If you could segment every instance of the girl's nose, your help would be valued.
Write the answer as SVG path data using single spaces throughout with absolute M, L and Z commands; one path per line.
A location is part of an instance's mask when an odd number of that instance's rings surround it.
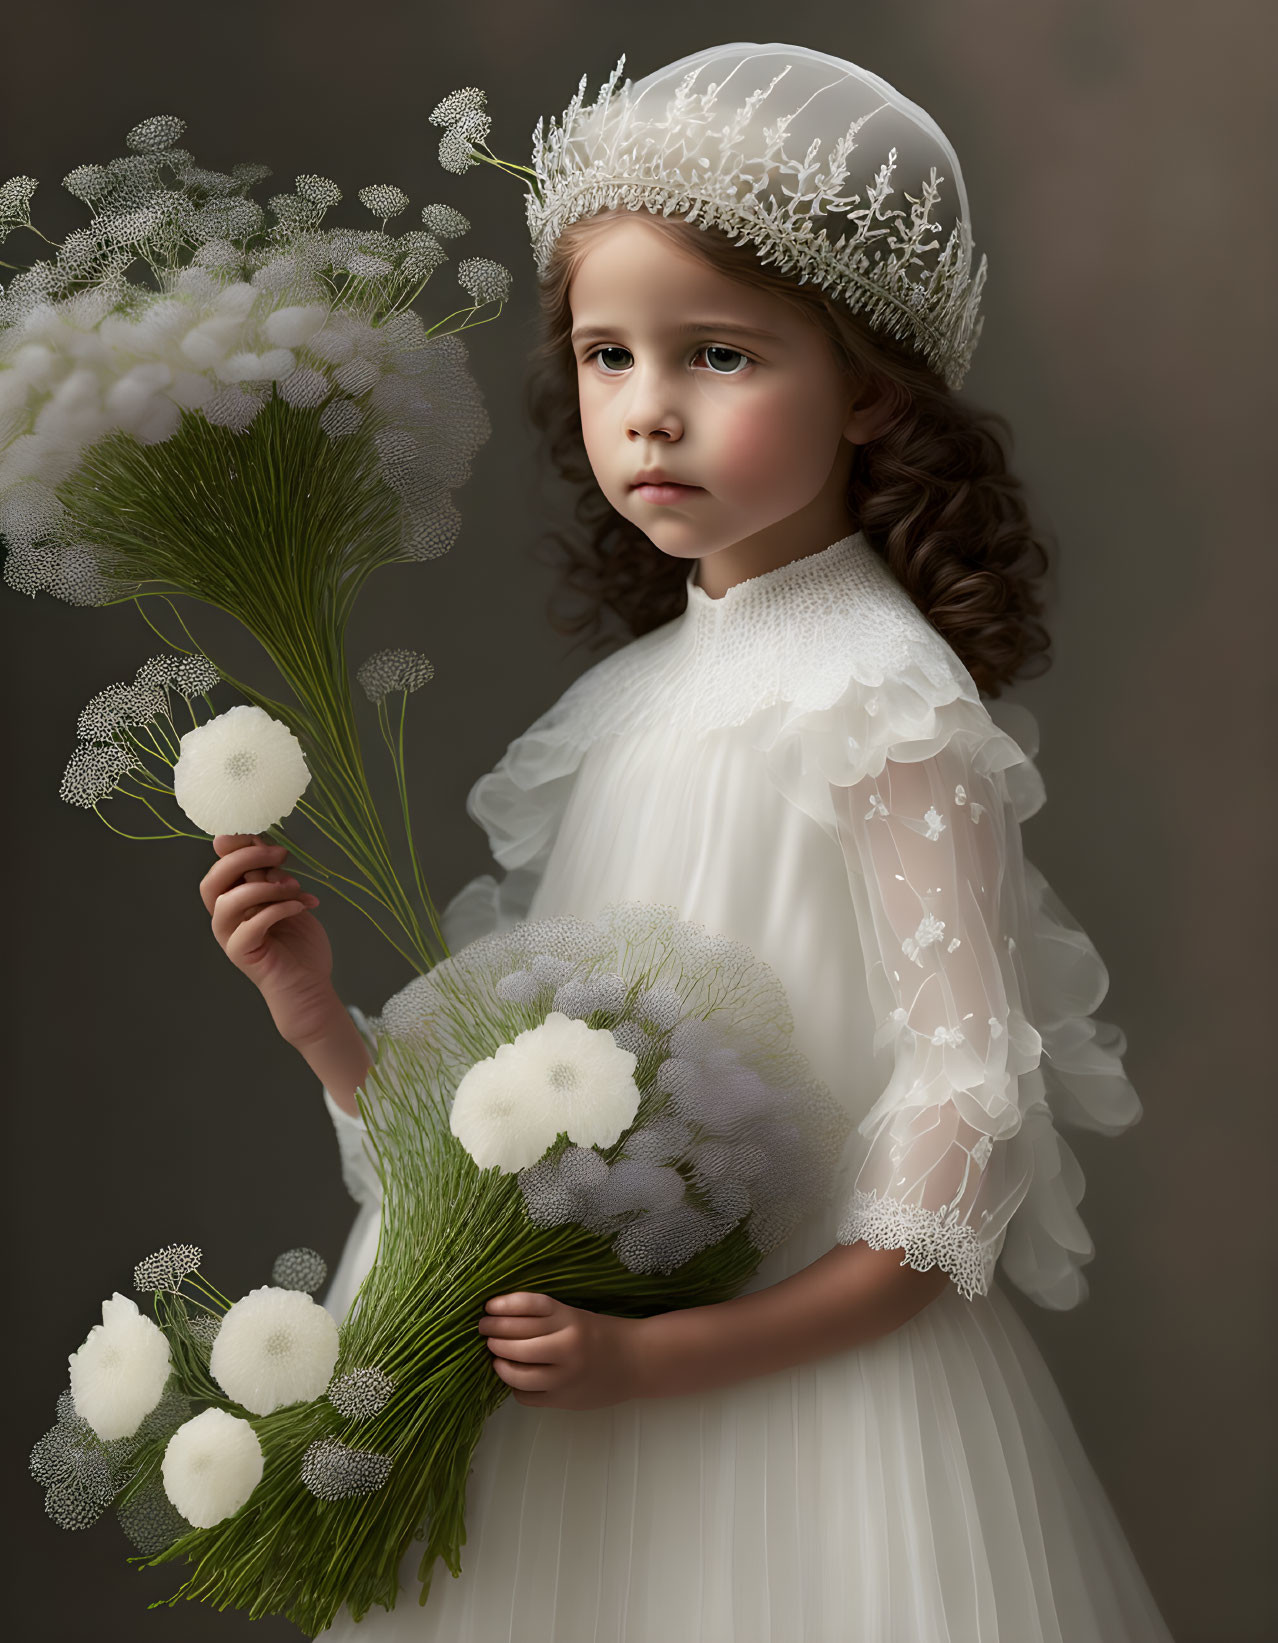
M 636 373 L 625 412 L 628 435 L 640 438 L 662 435 L 672 438 L 681 437 L 682 422 L 668 381 L 658 373 L 643 375 Z

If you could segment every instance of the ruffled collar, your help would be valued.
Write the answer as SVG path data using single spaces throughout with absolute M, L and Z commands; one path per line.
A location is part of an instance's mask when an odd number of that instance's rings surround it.
M 921 670 L 946 700 L 977 691 L 956 656 L 926 621 L 892 571 L 859 531 L 819 551 L 739 582 L 716 600 L 695 584 L 696 564 L 688 573 L 686 610 L 589 668 L 527 733 L 534 739 L 551 733 L 580 748 L 611 734 L 632 734 L 655 726 L 698 734 L 742 723 L 763 709 L 780 704 L 793 713 L 829 708 L 855 679 L 875 686 L 908 670 Z

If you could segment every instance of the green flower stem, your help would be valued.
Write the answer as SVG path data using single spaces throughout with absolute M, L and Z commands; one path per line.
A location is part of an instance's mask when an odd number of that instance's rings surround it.
M 158 794 L 166 794 L 171 797 L 174 791 L 171 785 L 164 784 L 152 778 L 148 767 L 140 764 L 122 774 L 118 790 L 126 791 L 122 785 L 125 780 L 131 778 L 140 785 Z M 130 795 L 137 797 L 141 795 Z
M 251 690 L 249 686 L 229 673 L 219 664 L 212 663 L 206 652 L 194 639 L 177 609 L 173 604 L 171 594 L 163 591 L 135 593 L 110 603 L 133 602 L 142 618 L 167 648 L 189 655 L 199 655 L 216 667 L 223 680 L 239 693 L 255 696 L 257 704 L 274 716 L 283 716 L 287 711 L 283 704 Z M 191 642 L 191 650 L 170 640 L 148 616 L 141 603 L 144 598 L 157 598 L 167 604 Z M 211 706 L 208 696 L 203 695 L 204 704 Z M 192 712 L 193 726 L 197 723 Z
M 458 309 L 427 330 L 427 336 L 433 338 L 448 321 L 454 318 L 459 314 L 475 315 L 483 304 L 475 304 L 467 309 Z M 473 320 L 469 318 L 456 328 L 457 332 L 477 327 L 499 317 L 505 304 L 497 303 L 497 312 L 480 320 Z M 443 334 L 456 334 L 451 332 Z
M 360 827 L 343 829 L 343 846 L 354 859 L 362 858 L 367 875 L 382 886 L 388 908 L 425 958 L 428 969 L 432 961 L 415 912 L 400 886 L 391 861 L 387 841 L 368 788 L 352 714 L 349 688 L 340 695 L 332 689 L 333 672 L 321 663 L 312 668 L 282 653 L 271 657 L 299 699 L 309 700 L 320 710 L 317 715 L 328 734 L 318 745 L 340 752 L 340 767 L 334 776 L 360 812 Z M 429 921 L 443 947 L 436 910 L 423 884 L 419 886 Z M 315 635 L 306 635 L 313 649 Z M 343 666 L 342 684 L 347 685 Z
M 497 157 L 485 143 L 481 148 L 471 147 L 471 152 L 475 159 L 485 164 L 489 164 L 518 178 L 525 177 L 536 183 L 540 182 L 534 169 Z
M 187 1275 L 184 1281 L 189 1283 L 200 1293 L 224 1310 L 228 1310 L 233 1303 L 215 1287 L 199 1270 Z
M 388 716 L 385 707 L 385 698 L 380 699 L 377 706 L 379 722 L 384 738 L 390 751 L 399 794 L 405 835 L 415 882 L 420 898 L 430 912 L 432 927 L 445 957 L 448 956 L 449 949 L 439 922 L 434 915 L 434 907 L 424 881 L 415 847 L 407 792 L 404 732 L 407 704 L 407 691 L 401 697 L 398 749 L 391 743 Z
M 97 805 L 93 809 L 102 822 L 114 833 L 123 838 L 136 841 L 146 841 L 165 840 L 184 837 L 197 838 L 201 835 L 187 834 L 172 828 L 168 833 L 156 835 L 134 835 L 113 826 L 102 814 Z
M 155 806 L 140 792 L 135 792 L 123 786 L 123 778 L 116 790 L 128 797 L 136 800 L 146 806 L 159 820 L 167 825 L 171 825 Z M 184 836 L 197 837 L 200 835 L 185 835 L 180 829 L 172 828 L 173 836 Z M 130 771 L 130 775 L 136 774 Z

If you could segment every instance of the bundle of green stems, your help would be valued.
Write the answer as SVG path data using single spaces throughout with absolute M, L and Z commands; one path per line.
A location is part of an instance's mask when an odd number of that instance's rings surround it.
M 360 1421 L 342 1417 L 325 1397 L 257 1418 L 231 1406 L 253 1425 L 265 1453 L 265 1474 L 245 1506 L 221 1524 L 188 1533 L 157 1555 L 133 1560 L 152 1565 L 187 1558 L 195 1567 L 167 1604 L 189 1599 L 244 1609 L 252 1616 L 283 1614 L 312 1636 L 327 1626 L 345 1604 L 357 1620 L 375 1604 L 395 1607 L 400 1562 L 415 1538 L 426 1539 L 417 1571 L 424 1605 L 437 1559 L 459 1575 L 467 1476 L 484 1424 L 511 1391 L 494 1373 L 486 1339 L 476 1331 L 488 1296 L 522 1289 L 551 1292 L 568 1304 L 633 1317 L 732 1298 L 755 1269 L 761 1256 L 741 1226 L 670 1273 L 635 1273 L 618 1260 L 608 1238 L 575 1225 L 538 1228 L 529 1219 L 515 1173 L 478 1168 L 449 1129 L 446 1080 L 438 1057 L 386 1038 L 358 1098 L 385 1201 L 376 1259 L 342 1327 L 337 1373 L 372 1364 L 391 1377 L 395 1389 L 378 1415 Z M 377 1491 L 345 1500 L 318 1500 L 301 1481 L 302 1458 L 312 1443 L 325 1437 L 393 1458 L 389 1478 Z M 635 1125 L 649 1122 L 669 1098 L 651 1091 L 642 1100 Z M 600 1010 L 587 1023 L 608 1028 L 614 1017 Z M 625 1134 L 602 1155 L 611 1162 L 625 1145 Z

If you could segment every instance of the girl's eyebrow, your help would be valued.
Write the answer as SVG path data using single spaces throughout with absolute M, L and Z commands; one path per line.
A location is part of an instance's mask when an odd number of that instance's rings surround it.
M 771 340 L 781 340 L 777 333 L 725 320 L 700 320 L 670 328 L 677 334 L 687 334 L 711 332 L 731 332 Z M 573 330 L 570 340 L 574 343 L 591 341 L 607 336 L 621 334 L 625 327 L 611 327 L 591 326 Z

